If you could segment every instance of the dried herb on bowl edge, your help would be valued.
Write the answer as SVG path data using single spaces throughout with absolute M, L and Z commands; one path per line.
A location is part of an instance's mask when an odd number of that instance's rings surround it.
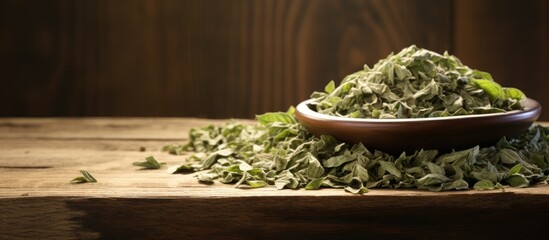
M 488 147 L 474 147 L 469 149 L 444 153 L 433 150 L 419 150 L 394 156 L 374 149 L 367 149 L 364 145 L 343 143 L 330 136 L 315 137 L 295 120 L 293 107 L 286 112 L 274 112 L 257 115 L 258 124 L 250 125 L 232 121 L 222 126 L 209 126 L 191 129 L 187 145 L 167 145 L 164 150 L 177 155 L 194 152 L 174 173 L 198 172 L 198 182 L 209 183 L 216 181 L 254 188 L 273 184 L 279 189 L 318 189 L 323 187 L 342 188 L 351 193 L 365 193 L 370 188 L 413 188 L 440 191 L 468 189 L 487 190 L 505 186 L 524 187 L 547 180 L 549 172 L 549 128 L 535 125 L 516 139 L 502 139 L 495 145 Z M 394 55 L 380 61 L 372 68 L 365 66 L 364 70 L 348 75 L 337 87 L 332 80 L 325 88 L 325 92 L 314 92 L 311 97 L 318 112 L 338 116 L 358 118 L 404 118 L 435 117 L 502 112 L 522 108 L 520 102 L 525 96 L 519 89 L 505 88 L 496 83 L 488 73 L 470 69 L 453 56 L 437 53 L 411 46 Z

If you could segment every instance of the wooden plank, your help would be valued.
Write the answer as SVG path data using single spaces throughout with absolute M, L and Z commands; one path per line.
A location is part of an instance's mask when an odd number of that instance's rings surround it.
M 0 221 L 0 232 L 8 239 L 48 238 L 63 239 L 88 239 L 92 238 L 113 239 L 278 239 L 353 239 L 362 238 L 433 239 L 437 238 L 462 239 L 542 239 L 546 234 L 546 226 L 541 222 L 549 216 L 546 206 L 548 195 L 534 196 L 525 196 L 510 194 L 480 195 L 426 197 L 365 196 L 361 197 L 338 196 L 317 198 L 311 197 L 283 197 L 207 198 L 140 199 L 136 198 L 62 198 L 54 197 L 44 198 L 0 199 L 2 214 Z

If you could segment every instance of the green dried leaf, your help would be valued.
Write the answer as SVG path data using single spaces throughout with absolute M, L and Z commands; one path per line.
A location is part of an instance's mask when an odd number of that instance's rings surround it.
M 234 150 L 227 148 L 223 148 L 225 149 L 221 149 L 210 154 L 202 161 L 203 169 L 207 169 L 211 167 L 220 157 L 227 157 L 233 154 L 234 152 Z
M 218 178 L 218 176 L 217 174 L 207 173 L 202 173 L 197 176 L 199 182 L 205 184 L 210 184 L 214 183 L 214 179 Z
M 330 158 L 323 162 L 323 166 L 327 168 L 331 168 L 340 166 L 345 163 L 356 160 L 348 156 L 342 155 L 338 155 L 340 156 L 335 156 Z
M 315 178 L 317 179 L 312 179 L 305 187 L 306 190 L 314 190 L 318 189 L 322 186 L 324 179 L 325 178 Z
M 505 192 L 505 188 L 502 184 L 498 182 L 498 183 L 495 184 L 495 188 L 497 188 L 501 190 L 503 191 L 501 192 Z
M 329 82 L 325 87 L 325 92 L 328 94 L 332 93 L 334 91 L 335 87 L 335 83 L 333 80 Z
M 506 98 L 509 98 L 517 100 L 521 100 L 525 98 L 526 97 L 524 93 L 520 90 L 516 88 L 512 88 L 508 87 L 507 88 L 503 88 L 503 89 L 505 93 Z
M 402 178 L 400 177 L 402 176 L 400 170 L 396 167 L 394 163 L 385 161 L 379 161 L 380 165 L 381 165 L 381 169 L 384 171 L 386 171 L 395 176 L 398 178 Z
M 445 176 L 446 175 L 436 174 L 428 174 L 423 177 L 417 180 L 420 185 L 428 186 L 429 185 L 437 185 L 442 183 L 449 182 L 451 179 Z
M 522 165 L 520 164 L 518 164 L 516 165 L 509 170 L 509 175 L 513 175 L 519 173 L 522 168 Z
M 289 114 L 285 112 L 269 112 L 271 113 L 266 113 L 261 115 L 257 115 L 256 118 L 260 124 L 265 125 L 276 122 L 292 124 L 293 123 L 295 123 L 295 119 Z
M 443 183 L 442 185 L 442 189 L 443 191 L 454 190 L 464 190 L 469 188 L 469 184 L 467 182 L 462 179 L 458 179 L 454 181 L 449 183 Z
M 342 148 L 342 147 L 346 145 L 345 143 L 341 143 L 337 145 L 336 145 L 334 149 L 334 152 L 339 152 Z
M 497 83 L 491 80 L 481 79 L 472 79 L 470 82 L 474 85 L 480 88 L 486 92 L 492 99 L 498 99 L 502 100 L 506 98 L 506 94 L 502 87 Z
M 439 89 L 439 85 L 434 81 L 436 80 L 431 80 L 431 82 L 423 88 L 416 92 L 413 96 L 414 99 L 422 98 L 428 100 L 438 95 Z
M 517 187 L 521 188 L 522 187 L 526 187 L 529 185 L 529 181 L 526 179 L 524 175 L 520 174 L 516 174 L 509 176 L 506 180 L 506 182 L 512 187 Z
M 492 190 L 496 187 L 495 186 L 492 181 L 488 180 L 481 180 L 476 183 L 475 184 L 473 187 L 475 190 Z
M 488 180 L 492 182 L 498 182 L 499 178 L 497 173 L 489 172 L 471 172 L 470 174 L 472 177 L 473 178 L 480 181 L 481 180 Z
M 288 179 L 284 178 L 280 178 L 276 180 L 275 181 L 274 185 L 275 185 L 277 189 L 282 189 L 291 182 Z
M 350 193 L 357 194 L 363 194 L 368 192 L 369 191 L 368 188 L 367 188 L 363 186 L 359 188 L 355 188 L 348 186 L 344 188 L 345 191 Z
M 243 172 L 249 171 L 253 169 L 252 166 L 251 167 L 248 163 L 244 162 L 241 162 L 239 165 L 239 170 Z
M 263 187 L 267 185 L 267 183 L 265 181 L 261 180 L 247 180 L 246 182 L 250 187 L 255 188 Z
M 352 173 L 353 177 L 355 177 L 359 179 L 363 182 L 367 182 L 370 180 L 370 176 L 369 175 L 368 170 L 359 165 L 355 165 L 354 171 Z
M 286 188 L 295 189 L 299 186 L 299 181 L 297 177 L 296 179 L 296 176 L 290 172 L 286 170 L 284 170 L 280 175 L 279 173 L 280 177 L 279 178 L 275 180 L 274 184 L 278 189 L 282 189 Z
M 81 177 L 77 177 L 72 180 L 71 179 L 71 183 L 77 184 L 86 183 L 94 183 L 98 181 L 87 171 L 85 170 L 79 170 L 82 175 Z
M 438 151 L 436 150 L 425 150 L 421 149 L 418 153 L 416 157 L 414 158 L 413 163 L 414 166 L 418 166 L 423 164 L 427 162 L 432 162 L 438 154 Z
M 426 164 L 430 172 L 431 173 L 436 174 L 445 175 L 445 171 L 444 168 L 431 162 L 427 162 Z
M 162 149 L 162 151 L 169 152 L 170 154 L 177 155 L 183 155 L 186 151 L 187 150 L 185 147 L 185 146 L 177 144 L 168 144 L 170 145 L 165 145 Z
M 355 194 L 360 194 L 367 193 L 368 191 L 368 189 L 366 188 L 361 180 L 357 178 L 352 178 L 352 179 L 348 185 L 348 186 L 343 189 L 346 191 Z
M 520 158 L 520 156 L 514 151 L 510 149 L 500 149 L 500 151 L 498 153 L 499 158 L 502 163 L 507 164 L 515 164 Z
M 149 169 L 147 170 L 154 169 L 159 169 L 164 165 L 166 165 L 166 163 L 159 163 L 153 156 L 150 156 L 146 157 L 144 162 L 134 162 L 133 165 L 142 167 L 142 169 Z
M 189 164 L 182 164 L 176 169 L 171 173 L 174 174 L 179 174 L 177 173 L 185 174 L 195 172 L 195 168 L 191 165 Z
M 483 79 L 491 81 L 493 81 L 493 78 L 490 73 L 478 70 L 473 70 L 472 73 L 472 77 L 476 79 Z
M 306 176 L 311 179 L 319 178 L 324 175 L 324 169 L 316 158 L 310 154 L 308 154 L 307 157 L 308 162 L 308 166 L 306 172 Z

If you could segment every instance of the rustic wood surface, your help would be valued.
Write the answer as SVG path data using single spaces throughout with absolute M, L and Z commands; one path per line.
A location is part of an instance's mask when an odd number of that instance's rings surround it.
M 440 193 L 412 190 L 373 190 L 362 196 L 354 195 L 335 189 L 324 189 L 316 191 L 296 190 L 278 190 L 272 186 L 256 189 L 238 189 L 231 185 L 217 183 L 210 185 L 200 185 L 192 175 L 169 175 L 166 168 L 159 170 L 140 170 L 131 163 L 150 155 L 167 163 L 167 169 L 184 161 L 181 156 L 172 156 L 158 150 L 167 143 L 184 143 L 189 128 L 221 123 L 225 120 L 186 119 L 182 118 L 88 118 L 84 119 L 50 118 L 45 119 L 3 118 L 0 122 L 0 239 L 97 239 L 270 239 L 274 238 L 311 239 L 378 238 L 383 237 L 415 239 L 447 238 L 452 239 L 522 238 L 543 239 L 546 235 L 546 225 L 543 221 L 549 217 L 549 186 L 545 185 L 503 191 L 457 191 Z M 78 169 L 87 169 L 98 179 L 98 183 L 70 184 L 70 180 L 79 175 Z

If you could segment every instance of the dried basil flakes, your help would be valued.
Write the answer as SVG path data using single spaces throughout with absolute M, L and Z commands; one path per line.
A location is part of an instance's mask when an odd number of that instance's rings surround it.
M 522 108 L 520 102 L 525 96 L 520 90 L 513 88 L 504 88 L 494 81 L 489 73 L 471 69 L 461 63 L 459 59 L 446 53 L 442 55 L 428 50 L 411 46 L 398 53 L 380 61 L 371 68 L 365 65 L 364 69 L 345 77 L 337 88 L 332 80 L 325 88 L 325 92 L 316 92 L 310 97 L 314 100 L 312 104 L 319 113 L 354 118 L 415 118 L 438 117 L 502 112 Z
M 514 139 L 503 138 L 495 145 L 488 147 L 476 147 L 460 151 L 442 152 L 421 149 L 411 153 L 403 153 L 398 156 L 367 148 L 361 144 L 349 144 L 341 142 L 330 136 L 315 137 L 295 120 L 293 107 L 286 112 L 265 113 L 257 116 L 258 124 L 252 125 L 231 121 L 221 126 L 209 126 L 191 129 L 187 145 L 167 145 L 164 150 L 177 155 L 184 155 L 193 152 L 174 173 L 198 172 L 198 180 L 203 183 L 221 182 L 234 184 L 238 187 L 254 188 L 272 185 L 279 189 L 318 189 L 323 187 L 340 188 L 353 193 L 365 193 L 370 188 L 411 188 L 438 191 L 470 189 L 484 190 L 507 187 L 524 187 L 547 180 L 549 172 L 549 129 L 535 124 L 519 137 Z M 470 69 L 453 56 L 437 53 L 411 46 L 394 55 L 380 61 L 372 68 L 367 67 L 363 70 L 347 76 L 337 88 L 332 80 L 323 91 L 311 94 L 317 111 L 327 114 L 355 118 L 405 118 L 434 117 L 501 112 L 521 108 L 520 101 L 525 96 L 520 90 L 500 87 L 488 73 Z

